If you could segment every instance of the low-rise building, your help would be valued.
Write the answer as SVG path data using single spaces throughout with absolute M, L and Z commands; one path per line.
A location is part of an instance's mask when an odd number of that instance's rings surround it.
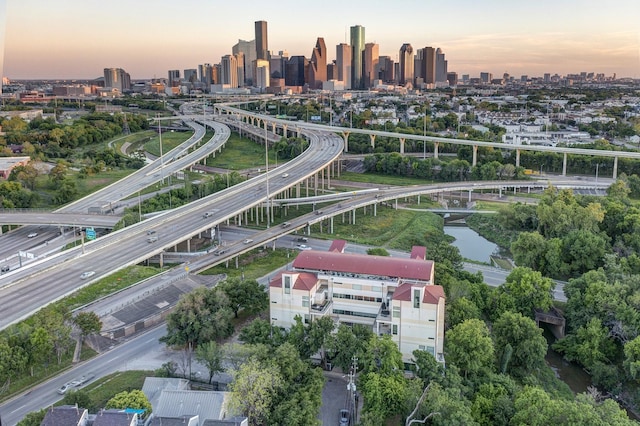
M 390 257 L 344 253 L 345 242 L 337 239 L 328 251 L 304 250 L 296 257 L 291 268 L 280 273 L 269 284 L 271 324 L 289 329 L 295 322 L 295 317 L 300 316 L 306 324 L 323 316 L 329 316 L 339 323 L 369 325 L 377 335 L 389 335 L 398 346 L 405 362 L 412 363 L 414 350 L 424 350 L 433 354 L 439 362 L 444 362 L 443 350 L 444 332 L 445 296 L 443 288 L 434 284 L 434 262 L 426 259 L 426 248 L 414 247 L 409 258 Z

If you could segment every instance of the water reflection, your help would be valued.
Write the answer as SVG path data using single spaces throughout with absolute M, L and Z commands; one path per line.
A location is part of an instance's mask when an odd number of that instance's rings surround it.
M 463 258 L 478 262 L 491 263 L 490 256 L 498 250 L 498 246 L 482 237 L 476 232 L 466 226 L 456 226 L 448 225 L 443 227 L 444 233 L 456 238 L 452 245 L 458 248 Z

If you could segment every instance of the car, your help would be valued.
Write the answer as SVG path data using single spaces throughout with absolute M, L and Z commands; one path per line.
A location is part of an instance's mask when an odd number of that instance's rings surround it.
M 282 176 L 282 178 L 286 178 L 290 175 L 288 173 L 284 173 L 280 176 Z
M 299 237 L 298 236 L 297 241 L 302 242 L 307 242 L 308 240 L 308 238 L 304 237 Z
M 76 387 L 72 385 L 72 382 L 68 382 L 70 383 L 65 383 L 64 385 L 57 389 L 57 393 L 62 395 L 66 393 L 66 392 L 74 387 Z
M 33 238 L 39 235 L 38 234 L 37 232 L 32 232 L 27 235 L 28 238 Z
M 148 230 L 147 233 L 147 235 L 152 235 L 156 233 L 156 231 L 154 230 Z
M 219 256 L 224 254 L 225 252 L 226 254 L 226 249 L 221 249 L 214 252 L 215 257 L 216 256 Z
M 203 218 L 207 218 L 213 216 L 214 212 L 206 212 L 205 214 L 204 212 Z
M 87 383 L 92 380 L 95 376 L 95 374 L 91 373 L 87 373 L 75 381 L 73 382 L 79 382 L 79 386 L 83 385 Z
M 340 412 L 340 419 L 339 426 L 349 426 L 350 422 L 350 411 L 346 409 L 341 409 Z
M 156 242 L 159 239 L 155 236 L 152 236 L 147 238 L 147 242 L 150 243 Z
M 283 222 L 281 225 L 282 228 L 286 228 L 290 226 L 292 224 L 288 222 Z
M 297 246 L 296 244 L 296 248 L 300 250 L 311 250 L 312 248 L 306 245 L 302 244 L 298 244 Z
M 253 242 L 253 240 L 251 239 L 245 239 L 244 241 L 243 239 L 243 244 L 249 244 Z
M 10 266 L 8 265 L 4 265 L 0 267 L 0 273 L 5 273 L 10 271 Z
M 316 210 L 315 214 L 318 215 L 324 214 L 323 213 L 323 211 L 321 210 Z
M 94 275 L 95 273 L 95 271 L 85 271 L 87 272 L 83 272 L 80 277 L 82 278 L 80 279 L 86 279 Z

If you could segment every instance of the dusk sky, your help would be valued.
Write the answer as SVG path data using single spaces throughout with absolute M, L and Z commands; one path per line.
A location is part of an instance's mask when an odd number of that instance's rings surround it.
M 0 14 L 4 14 L 3 2 L 7 2 L 4 53 L 4 75 L 12 79 L 83 79 L 101 77 L 105 67 L 123 68 L 135 79 L 167 76 L 167 70 L 193 68 L 202 63 L 218 63 L 239 39 L 254 40 L 254 20 L 268 21 L 268 48 L 275 53 L 284 49 L 291 55 L 310 56 L 317 37 L 325 37 L 329 60 L 335 59 L 335 44 L 347 41 L 349 27 L 358 24 L 364 26 L 366 42 L 378 42 L 380 55 L 389 55 L 396 61 L 400 46 L 408 41 L 415 49 L 427 46 L 440 47 L 446 55 L 449 70 L 475 77 L 485 70 L 499 77 L 505 72 L 515 75 L 541 76 L 545 72 L 562 74 L 586 71 L 640 79 L 640 0 L 540 0 L 533 2 L 518 0 L 458 0 L 453 2 L 426 0 L 325 0 L 315 1 L 283 0 L 276 2 L 257 1 L 183 0 L 0 0 Z

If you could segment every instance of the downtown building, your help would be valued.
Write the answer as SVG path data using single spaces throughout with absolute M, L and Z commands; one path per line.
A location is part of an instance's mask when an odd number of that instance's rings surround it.
M 365 28 L 359 25 L 350 27 L 350 44 L 352 52 L 351 62 L 352 64 L 351 75 L 352 73 L 351 82 L 351 89 L 356 90 L 360 90 L 364 88 L 363 75 L 364 68 L 363 67 L 363 56 L 365 48 Z
M 345 90 L 350 90 L 352 87 L 352 50 L 351 46 L 345 43 L 341 43 L 336 46 L 336 58 L 337 76 L 337 80 L 342 81 L 344 85 Z
M 408 84 L 413 86 L 414 80 L 414 54 L 413 47 L 408 43 L 404 43 L 401 47 L 399 51 L 399 70 L 398 81 L 399 85 L 404 86 L 408 85 Z
M 131 80 L 130 76 L 127 72 L 120 68 L 104 68 L 104 88 L 109 89 L 122 93 L 131 89 Z
M 435 263 L 426 259 L 426 248 L 414 247 L 409 258 L 364 255 L 344 253 L 345 241 L 335 240 L 328 252 L 309 250 L 300 252 L 289 269 L 283 271 L 273 278 L 269 284 L 270 316 L 272 325 L 290 329 L 298 315 L 306 324 L 327 315 L 337 323 L 360 324 L 370 327 L 377 336 L 388 335 L 397 344 L 405 363 L 412 363 L 414 350 L 423 350 L 432 354 L 438 362 L 444 362 L 443 347 L 444 338 L 445 296 L 442 286 L 434 285 Z

